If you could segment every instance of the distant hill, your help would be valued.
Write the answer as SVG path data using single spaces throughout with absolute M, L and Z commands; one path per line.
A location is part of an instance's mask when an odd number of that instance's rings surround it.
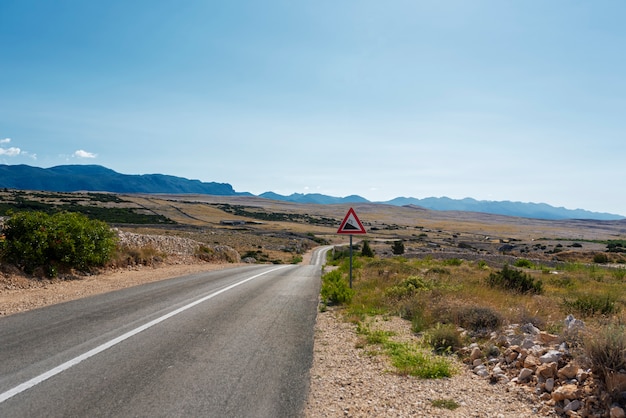
M 441 211 L 460 211 L 485 213 L 517 217 L 552 220 L 575 219 L 618 220 L 624 219 L 623 216 L 613 214 L 593 212 L 580 209 L 573 210 L 560 207 L 554 207 L 544 203 L 529 203 L 505 201 L 479 201 L 471 198 L 459 199 L 453 199 L 446 197 L 431 197 L 422 199 L 407 197 L 400 197 L 387 201 L 374 203 L 387 204 L 397 206 L 419 206 L 427 209 Z M 294 194 L 287 196 L 281 195 L 271 192 L 267 192 L 258 196 L 274 200 L 280 200 L 298 203 L 335 204 L 344 203 L 368 203 L 368 199 L 355 195 L 340 198 L 318 194 Z
M 274 200 L 288 201 L 296 203 L 311 204 L 330 204 L 353 203 L 370 203 L 367 199 L 359 196 L 353 195 L 345 197 L 335 197 L 319 194 L 305 194 L 295 193 L 288 196 L 277 194 L 273 192 L 266 192 L 259 195 L 258 197 Z
M 205 194 L 210 195 L 232 196 L 236 195 L 255 196 L 246 192 L 236 192 L 230 184 L 226 183 L 205 182 L 167 175 L 160 174 L 126 175 L 98 165 L 64 165 L 45 169 L 24 165 L 0 165 L 0 187 L 25 190 L 38 190 L 62 192 L 83 191 L 95 191 L 119 193 Z M 258 196 L 262 198 L 306 204 L 341 204 L 376 203 L 400 206 L 419 206 L 427 209 L 438 210 L 476 212 L 518 217 L 553 220 L 574 219 L 621 220 L 625 217 L 614 214 L 594 212 L 581 209 L 572 210 L 561 207 L 554 207 L 544 203 L 529 203 L 505 201 L 479 201 L 471 198 L 453 199 L 446 197 L 432 197 L 421 199 L 409 197 L 400 197 L 384 202 L 371 202 L 360 196 L 335 197 L 319 194 L 304 194 L 296 193 L 286 196 L 271 192 L 266 192 Z
M 453 199 L 446 197 L 431 197 L 422 199 L 402 197 L 399 197 L 384 203 L 400 206 L 414 205 L 433 210 L 449 210 L 486 213 L 510 216 L 550 220 L 573 219 L 618 220 L 624 219 L 624 217 L 616 214 L 594 212 L 581 209 L 567 209 L 563 207 L 554 207 L 544 203 L 529 203 L 506 201 L 481 201 L 471 198 L 457 199 Z
M 160 174 L 130 175 L 122 174 L 98 165 L 66 165 L 53 167 L 45 169 L 23 165 L 0 165 L 0 187 L 27 190 L 40 190 L 61 192 L 84 191 L 97 191 L 119 193 L 192 193 L 218 195 L 237 195 L 230 184 L 212 182 L 208 183 L 172 176 Z

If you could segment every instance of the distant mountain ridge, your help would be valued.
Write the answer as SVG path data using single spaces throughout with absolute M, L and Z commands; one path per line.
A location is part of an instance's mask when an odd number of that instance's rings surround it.
M 61 192 L 84 191 L 97 191 L 119 193 L 192 193 L 218 195 L 238 195 L 230 184 L 212 182 L 208 183 L 172 176 L 160 174 L 130 175 L 122 174 L 98 165 L 66 165 L 53 167 L 45 169 L 26 165 L 0 165 L 0 187 L 27 190 L 40 190 Z
M 57 192 L 94 191 L 118 193 L 200 194 L 230 196 L 255 196 L 246 192 L 236 192 L 229 183 L 204 182 L 164 174 L 125 175 L 99 165 L 63 165 L 45 169 L 26 165 L 8 165 L 0 164 L 0 187 L 24 190 L 40 190 Z M 266 192 L 257 196 L 263 198 L 305 204 L 348 204 L 369 203 L 386 204 L 398 206 L 419 206 L 430 210 L 467 211 L 519 217 L 553 220 L 570 219 L 623 220 L 624 216 L 607 213 L 593 212 L 581 209 L 572 210 L 561 207 L 554 207 L 544 203 L 529 203 L 505 201 L 480 201 L 472 198 L 456 199 L 445 197 L 432 197 L 421 199 L 409 197 L 400 197 L 384 202 L 372 202 L 360 196 L 334 197 L 321 194 L 306 194 L 296 193 L 286 196 L 271 192 Z

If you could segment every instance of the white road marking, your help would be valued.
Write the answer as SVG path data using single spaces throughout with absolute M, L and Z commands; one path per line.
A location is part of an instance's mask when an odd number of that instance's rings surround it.
M 50 378 L 93 356 L 110 348 L 123 341 L 132 337 L 137 334 L 174 316 L 231 289 L 264 275 L 289 266 L 281 266 L 271 270 L 255 275 L 217 291 L 191 303 L 153 320 L 118 337 L 107 342 L 54 368 L 31 379 L 5 392 L 0 394 L 0 403 L 1 403 L 20 393 L 25 391 Z

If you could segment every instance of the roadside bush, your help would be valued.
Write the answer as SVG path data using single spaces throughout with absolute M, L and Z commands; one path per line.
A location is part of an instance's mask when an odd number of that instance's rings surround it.
M 12 263 L 24 270 L 27 274 L 32 274 L 38 268 L 43 268 L 46 274 L 52 277 L 56 275 L 59 268 L 72 268 L 85 271 L 92 267 L 104 265 L 111 257 L 115 249 L 116 243 L 115 234 L 106 223 L 96 220 L 91 220 L 80 213 L 60 212 L 51 216 L 42 212 L 20 212 L 11 216 L 4 226 L 5 242 L 5 248 L 4 255 L 7 261 Z
M 349 303 L 352 299 L 354 292 L 344 278 L 340 271 L 334 270 L 322 276 L 321 296 L 325 304 L 332 303 L 336 304 Z
M 543 283 L 539 280 L 535 280 L 529 275 L 521 271 L 511 268 L 505 264 L 501 271 L 490 273 L 487 279 L 487 284 L 491 287 L 497 287 L 519 293 L 523 293 L 541 294 L 543 291 Z

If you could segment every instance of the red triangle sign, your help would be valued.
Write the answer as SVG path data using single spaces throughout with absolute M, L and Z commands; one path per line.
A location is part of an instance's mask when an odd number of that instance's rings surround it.
M 336 234 L 366 234 L 366 231 L 363 225 L 357 216 L 353 208 L 350 208 L 347 214 L 341 224 Z

